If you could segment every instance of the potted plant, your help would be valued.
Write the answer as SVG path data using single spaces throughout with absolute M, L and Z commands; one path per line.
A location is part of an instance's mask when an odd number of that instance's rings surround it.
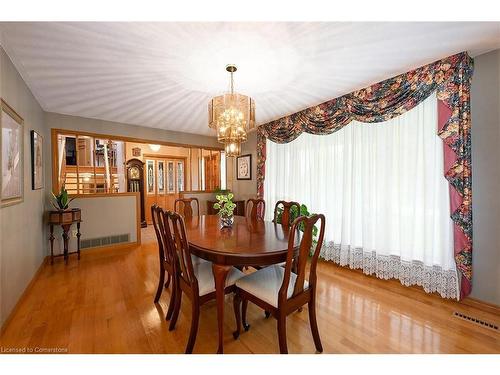
M 300 216 L 304 216 L 308 217 L 312 215 L 308 210 L 307 205 L 301 204 L 299 213 L 296 206 L 292 206 L 290 210 L 290 215 L 293 222 L 296 218 Z M 313 241 L 311 251 L 313 251 L 313 248 L 317 240 L 316 240 L 318 233 L 318 227 L 314 224 L 312 233 L 313 235 Z M 278 207 L 277 212 L 276 223 L 281 223 L 282 221 L 283 208 Z M 302 222 L 298 227 L 299 230 L 303 232 L 304 230 L 304 223 Z
M 236 204 L 232 200 L 235 194 L 231 193 L 227 193 L 229 194 L 224 194 L 216 195 L 217 202 L 213 204 L 213 208 L 219 210 L 218 214 L 221 220 L 221 228 L 228 227 L 232 227 L 234 221 L 234 217 L 233 212 L 236 206 Z
M 64 185 L 62 185 L 60 192 L 56 195 L 52 192 L 53 199 L 51 202 L 55 209 L 59 211 L 64 211 L 68 209 L 69 205 L 69 203 L 75 198 L 69 198 L 67 190 L 66 190 Z

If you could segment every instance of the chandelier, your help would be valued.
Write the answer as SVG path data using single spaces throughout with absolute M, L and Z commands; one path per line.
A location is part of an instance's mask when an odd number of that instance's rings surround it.
M 226 66 L 226 71 L 230 72 L 230 93 L 214 97 L 209 103 L 209 127 L 216 130 L 218 142 L 225 144 L 226 156 L 237 156 L 241 154 L 241 144 L 247 140 L 247 132 L 255 128 L 255 103 L 253 99 L 247 96 L 234 92 L 234 83 L 233 74 L 238 68 L 231 64 Z

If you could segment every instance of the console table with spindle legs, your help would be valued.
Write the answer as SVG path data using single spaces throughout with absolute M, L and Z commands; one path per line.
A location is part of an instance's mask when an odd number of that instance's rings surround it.
M 77 208 L 60 211 L 48 211 L 48 222 L 50 229 L 50 234 L 49 238 L 51 246 L 51 265 L 54 261 L 54 257 L 64 256 L 65 263 L 69 262 L 68 261 L 69 254 L 78 254 L 78 259 L 80 259 L 80 239 L 81 235 L 80 231 L 81 215 L 81 209 Z M 54 225 L 60 225 L 63 231 L 62 235 L 64 246 L 64 254 L 54 255 L 53 250 L 54 236 Z M 69 252 L 68 250 L 70 234 L 69 236 L 70 229 L 73 223 L 76 223 L 77 231 L 76 238 L 77 236 L 77 251 Z

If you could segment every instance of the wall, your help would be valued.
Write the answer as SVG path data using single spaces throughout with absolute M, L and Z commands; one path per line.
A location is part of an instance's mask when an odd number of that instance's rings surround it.
M 471 90 L 472 134 L 473 210 L 473 284 L 471 297 L 500 305 L 500 200 L 499 196 L 500 186 L 500 49 L 475 57 L 474 62 L 474 73 Z
M 45 164 L 45 189 L 37 190 L 31 190 L 30 139 L 30 130 L 37 130 L 44 138 L 44 157 L 46 161 L 49 154 L 50 138 L 49 133 L 44 125 L 44 117 L 42 109 L 35 99 L 3 49 L 0 47 L 0 92 L 5 101 L 19 113 L 24 118 L 24 199 L 22 203 L 2 208 L 0 212 L 1 229 L 0 266 L 1 287 L 0 294 L 0 324 L 4 322 L 43 261 L 47 248 L 46 233 L 43 218 L 45 207 L 47 188 L 49 181 L 47 167 Z
M 251 154 L 252 156 L 252 180 L 237 180 L 236 176 L 236 158 L 228 158 L 227 167 L 227 173 L 228 189 L 230 189 L 234 192 L 236 200 L 246 200 L 250 198 L 255 198 L 257 195 L 257 151 L 257 133 L 254 131 L 248 135 L 248 138 L 246 142 L 242 144 L 242 155 Z

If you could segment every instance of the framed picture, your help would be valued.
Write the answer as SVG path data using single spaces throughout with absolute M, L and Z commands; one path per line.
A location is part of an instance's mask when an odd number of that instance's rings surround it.
M 32 178 L 32 190 L 37 190 L 43 188 L 43 137 L 39 133 L 34 130 L 31 130 L 31 156 Z
M 2 146 L 1 153 L 2 184 L 1 197 L 2 206 L 6 206 L 16 204 L 23 201 L 23 177 L 24 173 L 23 164 L 23 152 L 24 148 L 23 142 L 24 138 L 23 127 L 23 118 L 17 114 L 15 110 L 11 107 L 2 99 L 0 103 L 1 116 L 0 117 Z
M 244 155 L 237 157 L 237 180 L 251 180 L 252 178 L 252 155 L 250 154 L 246 154 L 248 155 Z
M 141 155 L 141 148 L 137 147 L 133 148 L 132 149 L 132 155 L 135 157 L 140 157 Z

